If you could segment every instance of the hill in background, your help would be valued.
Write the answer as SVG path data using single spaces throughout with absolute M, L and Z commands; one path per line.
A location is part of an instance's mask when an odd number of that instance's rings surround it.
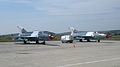
M 98 31 L 101 33 L 109 34 L 115 36 L 120 35 L 120 30 L 111 30 L 109 31 Z
M 110 34 L 110 35 L 115 36 L 120 35 L 120 30 L 111 30 L 107 31 L 98 31 L 99 33 Z M 57 33 L 60 35 L 70 35 L 72 33 L 70 32 L 66 32 L 62 33 Z M 82 31 L 81 31 L 79 32 L 84 32 Z

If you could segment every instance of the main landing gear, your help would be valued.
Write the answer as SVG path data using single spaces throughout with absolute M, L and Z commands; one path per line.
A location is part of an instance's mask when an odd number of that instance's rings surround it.
M 83 39 L 80 39 L 79 42 L 83 42 Z M 90 42 L 90 39 L 87 39 L 87 42 Z
M 83 39 L 80 39 L 79 42 L 83 42 Z M 87 42 L 91 42 L 90 39 L 87 39 Z M 99 40 L 98 38 L 96 42 L 100 42 L 100 38 Z
M 35 44 L 44 44 L 45 46 L 46 42 L 44 41 L 41 43 L 39 43 L 39 40 L 34 41 L 37 43 Z M 31 44 L 27 42 L 29 41 L 26 40 L 22 41 L 25 43 L 23 44 Z

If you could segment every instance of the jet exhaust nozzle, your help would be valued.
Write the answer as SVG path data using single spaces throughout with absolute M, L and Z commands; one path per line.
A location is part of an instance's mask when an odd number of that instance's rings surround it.
M 107 33 L 106 38 L 108 38 L 112 37 L 112 36 L 108 34 Z
M 54 35 L 49 35 L 49 37 L 52 41 L 55 37 Z

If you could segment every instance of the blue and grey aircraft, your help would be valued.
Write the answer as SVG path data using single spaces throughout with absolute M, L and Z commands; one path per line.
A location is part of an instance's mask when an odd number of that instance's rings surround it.
M 71 35 L 73 38 L 79 40 L 81 42 L 83 42 L 83 40 L 87 40 L 87 42 L 90 42 L 90 39 L 94 39 L 98 41 L 96 42 L 100 42 L 100 40 L 106 38 L 110 38 L 111 36 L 111 35 L 99 33 L 97 32 L 90 32 L 82 31 L 82 32 L 75 29 L 76 28 L 70 27 Z
M 19 26 L 17 26 L 21 31 L 18 36 L 15 37 L 14 40 L 21 40 L 25 43 L 24 44 L 31 42 L 29 41 L 35 41 L 37 45 L 38 43 L 39 45 L 39 41 L 44 41 L 40 44 L 45 44 L 45 41 L 49 40 L 53 40 L 55 38 L 53 34 L 44 33 L 46 32 L 44 31 L 36 31 L 30 32 L 26 31 L 23 27 Z

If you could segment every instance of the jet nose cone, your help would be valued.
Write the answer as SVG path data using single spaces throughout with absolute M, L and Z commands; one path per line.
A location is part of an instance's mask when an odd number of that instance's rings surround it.
M 52 41 L 55 37 L 54 35 L 49 35 L 49 37 Z

